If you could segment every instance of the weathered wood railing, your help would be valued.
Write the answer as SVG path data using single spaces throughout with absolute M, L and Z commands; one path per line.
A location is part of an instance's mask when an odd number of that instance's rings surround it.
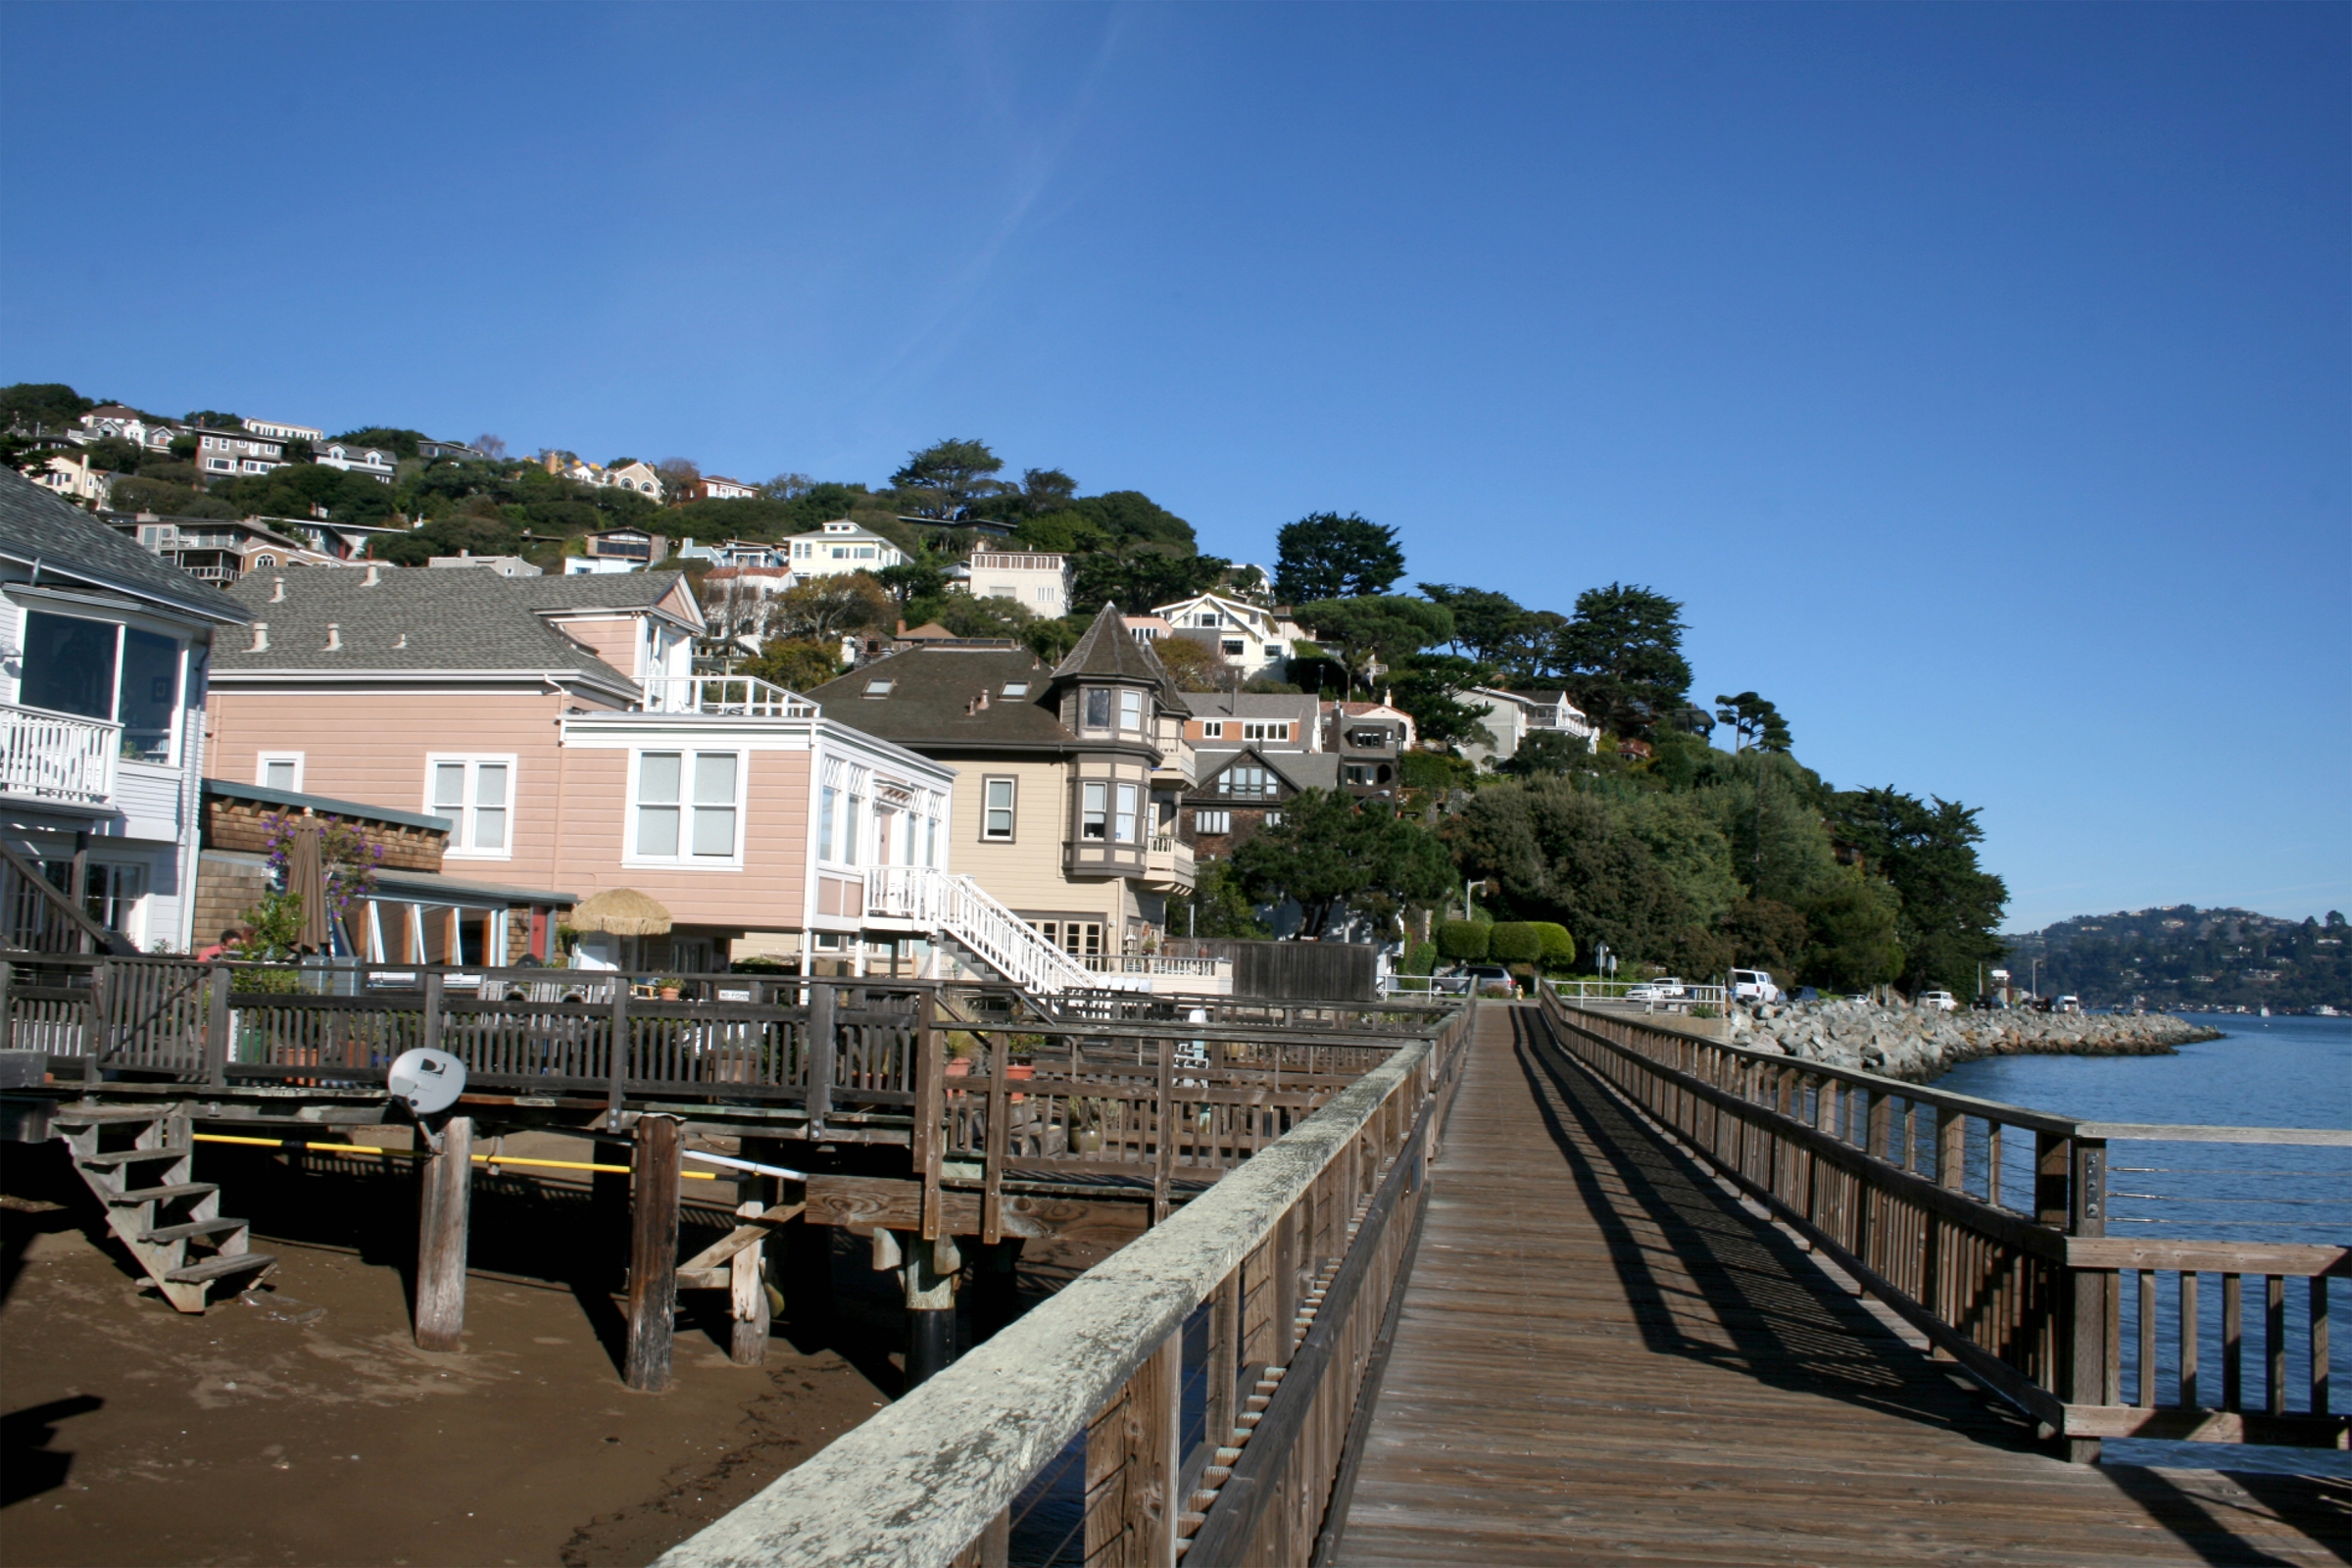
M 1015 1500 L 1080 1437 L 1084 1446 L 1083 1551 L 1088 1564 L 1307 1563 L 1321 1532 L 1368 1364 L 1397 1298 L 1427 1189 L 1427 1173 L 1473 1016 L 1467 1004 L 1382 1060 L 1164 1224 L 1156 1226 L 949 1368 L 660 1560 L 665 1566 L 1004 1563 Z M 1184 1445 L 1183 1390 L 1198 1376 L 1205 1391 L 1200 1440 Z M 1205 1334 L 1186 1335 L 1199 1315 Z
M 2108 1237 L 2108 1142 L 2127 1138 L 2352 1147 L 2352 1131 L 2145 1127 L 2085 1122 L 1689 1036 L 1571 1004 L 1546 985 L 1541 1003 L 1556 1043 L 1696 1154 L 1789 1224 L 1948 1356 L 2065 1442 L 2075 1458 L 2095 1458 L 2100 1438 L 2136 1436 L 2344 1446 L 2349 1422 L 2330 1407 L 2328 1278 L 2352 1278 L 2352 1247 Z M 2223 1274 L 2225 1356 L 2219 1405 L 2199 1368 L 2199 1273 Z M 2243 1396 L 2242 1279 L 2262 1280 L 2263 1407 L 2250 1410 Z M 2005 1143 L 2031 1140 L 2029 1209 L 2008 1206 L 2001 1188 Z M 2160 1281 L 2171 1273 L 2180 1348 L 2169 1390 L 2159 1364 Z M 2122 1318 L 2127 1274 L 2136 1275 L 2136 1398 L 2125 1397 Z M 2301 1321 L 2288 1311 L 2287 1280 L 2304 1280 Z M 2306 1368 L 2301 1399 L 2290 1387 L 2290 1361 Z

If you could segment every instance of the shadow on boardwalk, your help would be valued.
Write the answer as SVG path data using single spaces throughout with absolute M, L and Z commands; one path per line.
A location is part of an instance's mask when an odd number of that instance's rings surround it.
M 2006 1563 L 2183 1562 L 2298 1564 L 2349 1560 L 2352 1487 L 2302 1478 L 2067 1465 L 2039 1450 L 2027 1421 L 1893 1335 L 1779 1230 L 1752 1214 L 1550 1045 L 1533 1008 L 1488 1008 L 1432 1191 L 1432 1206 L 1338 1559 L 1348 1562 L 1642 1560 L 1698 1563 L 1872 1563 L 1962 1557 Z

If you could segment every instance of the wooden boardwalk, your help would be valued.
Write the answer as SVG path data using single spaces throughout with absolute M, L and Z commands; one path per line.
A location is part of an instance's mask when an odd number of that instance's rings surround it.
M 1538 1044 L 1544 1026 L 1535 1009 L 1487 1005 L 1455 1107 L 1336 1562 L 1481 1564 L 1596 1562 L 1862 1564 L 1920 1561 L 2068 1565 L 2161 1562 L 2291 1564 L 2352 1561 L 2352 1481 L 2068 1464 L 2039 1451 L 2025 1421 L 1895 1335 L 1782 1234 L 1648 1131 L 1593 1079 Z

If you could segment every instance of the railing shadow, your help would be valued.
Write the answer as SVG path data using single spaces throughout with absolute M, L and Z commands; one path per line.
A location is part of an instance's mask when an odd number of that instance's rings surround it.
M 1896 1415 L 2010 1452 L 2047 1454 L 2029 1421 L 1906 1345 L 1818 1269 L 1792 1241 L 1725 1192 L 1701 1163 L 1668 1145 L 1548 1037 L 1548 1024 L 1531 1007 L 1514 1010 L 1514 1053 L 1547 1135 L 1567 1164 L 1578 1193 L 1601 1232 L 1648 1350 L 1739 1370 L 1764 1384 Z M 2227 1512 L 2244 1505 L 2198 1494 L 2159 1470 L 2101 1466 L 2100 1476 L 2197 1557 L 2215 1564 L 2286 1564 L 2233 1529 Z M 2339 1479 L 2231 1472 L 2229 1485 L 2352 1562 L 2352 1484 Z M 1695 1304 L 1722 1328 L 1728 1347 L 1685 1330 Z M 1689 1280 L 1688 1288 L 1669 1282 L 1652 1260 L 1662 1248 Z

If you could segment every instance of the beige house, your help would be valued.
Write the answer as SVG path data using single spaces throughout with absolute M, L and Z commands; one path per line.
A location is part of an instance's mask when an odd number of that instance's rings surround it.
M 810 695 L 840 720 L 956 768 L 951 824 L 956 864 L 994 899 L 1055 948 L 1101 972 L 1113 972 L 1115 956 L 1139 952 L 1164 933 L 1167 895 L 1192 891 L 1193 850 L 1176 835 L 1178 802 L 1194 776 L 1184 701 L 1152 651 L 1126 634 L 1115 607 L 1105 607 L 1069 657 L 1051 668 L 1027 650 L 1007 641 L 955 640 L 910 647 L 815 689 Z
M 819 529 L 785 539 L 779 547 L 788 550 L 787 564 L 803 578 L 878 571 L 906 562 L 906 553 L 886 537 L 863 528 L 847 518 L 825 522 Z
M 1069 601 L 1069 568 L 1067 557 L 1057 553 L 1030 551 L 974 551 L 954 574 L 956 584 L 976 598 L 993 598 L 1016 601 L 1040 618 L 1058 618 L 1067 612 Z

